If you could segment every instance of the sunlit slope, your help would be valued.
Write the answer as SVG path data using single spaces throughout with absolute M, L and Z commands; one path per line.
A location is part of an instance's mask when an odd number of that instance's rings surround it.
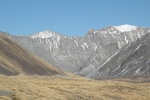
M 51 65 L 46 62 L 47 61 L 42 60 L 30 53 L 26 51 L 15 43 L 10 40 L 6 37 L 1 34 L 0 35 L 0 74 L 9 75 L 25 74 L 29 74 L 31 75 L 35 74 L 42 75 L 51 75 L 62 74 L 64 73 L 60 71 L 55 68 Z

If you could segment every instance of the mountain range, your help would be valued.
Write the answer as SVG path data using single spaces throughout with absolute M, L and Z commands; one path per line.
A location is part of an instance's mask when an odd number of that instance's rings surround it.
M 150 28 L 139 27 L 125 24 L 126 25 L 114 26 L 109 26 L 105 28 L 98 30 L 90 29 L 84 37 L 69 37 L 55 32 L 49 31 L 45 31 L 41 32 L 28 36 L 14 36 L 7 33 L 2 32 L 0 33 L 8 37 L 22 47 L 30 52 L 43 59 L 55 66 L 57 68 L 64 71 L 91 78 L 98 79 L 110 77 L 125 77 L 129 75 L 145 74 L 149 74 L 150 71 L 149 66 L 149 60 L 150 62 L 149 53 L 149 43 L 150 45 L 149 36 Z

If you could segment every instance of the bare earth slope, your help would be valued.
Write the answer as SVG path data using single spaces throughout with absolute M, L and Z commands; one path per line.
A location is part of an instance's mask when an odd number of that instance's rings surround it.
M 120 80 L 92 80 L 80 77 L 75 76 L 71 76 L 67 77 L 58 75 L 56 76 L 21 76 L 6 76 L 0 75 L 0 100 L 150 100 L 150 83 L 138 82 L 137 83 L 135 79 L 134 82 L 127 80 L 124 79 Z
M 63 74 L 63 73 L 55 68 L 51 65 L 46 62 L 47 61 L 42 60 L 30 53 L 26 51 L 19 46 L 15 43 L 10 40 L 6 37 L 0 34 L 0 74 L 9 75 L 25 74 L 29 74 L 34 75 L 32 74 L 45 75 L 50 75 Z

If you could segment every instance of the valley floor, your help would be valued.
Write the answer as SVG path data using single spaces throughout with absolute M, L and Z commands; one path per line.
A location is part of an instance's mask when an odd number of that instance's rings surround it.
M 23 75 L 15 76 L 8 76 L 0 75 L 0 100 L 150 100 L 150 82 L 146 83 L 134 82 L 119 80 L 93 80 L 76 76 L 58 76 L 60 75 L 54 76 L 27 76 Z

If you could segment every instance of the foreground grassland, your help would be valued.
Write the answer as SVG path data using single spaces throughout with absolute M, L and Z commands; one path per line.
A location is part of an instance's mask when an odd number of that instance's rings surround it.
M 64 76 L 26 76 L 22 75 L 16 76 L 6 76 L 0 75 L 0 100 L 150 100 L 150 83 L 138 83 L 126 81 L 112 80 L 92 80 L 80 77 L 74 76 L 68 76 L 70 77 Z

